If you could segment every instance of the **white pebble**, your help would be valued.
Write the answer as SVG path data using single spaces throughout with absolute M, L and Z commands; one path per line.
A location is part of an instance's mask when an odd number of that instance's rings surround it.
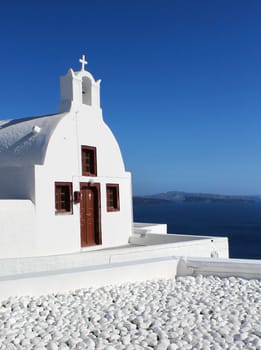
M 49 342 L 47 346 L 47 350 L 58 350 L 58 344 L 57 346 L 56 342 L 50 341 L 52 342 Z

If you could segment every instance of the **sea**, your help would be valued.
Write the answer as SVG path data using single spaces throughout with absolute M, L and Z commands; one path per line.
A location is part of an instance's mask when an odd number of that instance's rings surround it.
M 210 235 L 215 236 L 228 237 L 229 241 L 229 252 L 230 258 L 257 259 L 261 259 L 261 201 L 223 202 L 188 202 L 176 201 L 178 202 L 156 203 L 150 204 L 138 203 L 134 204 L 134 222 L 161 223 L 167 223 L 169 234 Z

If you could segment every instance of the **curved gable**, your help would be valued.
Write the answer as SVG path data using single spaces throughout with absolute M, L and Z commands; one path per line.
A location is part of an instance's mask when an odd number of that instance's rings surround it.
M 22 167 L 31 166 L 37 164 L 43 164 L 45 157 L 49 141 L 54 130 L 59 122 L 66 114 L 57 114 L 46 116 L 15 120 L 0 121 L 0 167 L 15 166 Z

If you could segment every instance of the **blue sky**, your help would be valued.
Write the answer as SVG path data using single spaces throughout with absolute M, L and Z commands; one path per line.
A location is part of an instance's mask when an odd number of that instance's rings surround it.
M 67 72 L 68 68 L 80 69 L 79 58 L 84 53 L 89 63 L 87 69 L 92 72 L 96 79 L 102 79 L 101 90 L 101 100 L 104 118 L 114 132 L 120 144 L 127 169 L 133 173 L 133 189 L 135 194 L 147 194 L 173 190 L 230 194 L 261 194 L 261 0 L 129 0 L 26 1 L 14 0 L 0 4 L 0 119 L 13 118 L 53 113 L 57 111 L 59 100 L 59 77 Z

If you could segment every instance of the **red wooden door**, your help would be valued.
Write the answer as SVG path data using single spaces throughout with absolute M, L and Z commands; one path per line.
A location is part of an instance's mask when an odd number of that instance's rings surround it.
M 90 186 L 87 184 L 81 184 L 81 197 L 80 208 L 81 214 L 80 212 L 81 222 L 81 245 L 82 247 L 95 245 L 100 243 L 99 236 L 99 200 L 98 196 L 99 194 L 97 188 L 94 186 Z

